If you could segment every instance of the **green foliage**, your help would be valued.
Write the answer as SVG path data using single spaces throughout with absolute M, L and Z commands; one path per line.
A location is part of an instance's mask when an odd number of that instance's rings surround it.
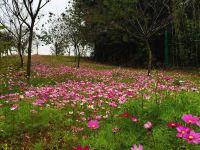
M 187 1 L 187 2 L 183 4 L 182 1 L 178 0 L 178 1 L 172 3 L 172 11 L 174 18 L 172 24 L 172 28 L 175 29 L 171 31 L 172 37 L 171 42 L 170 40 L 171 46 L 172 52 L 171 52 L 174 56 L 173 64 L 179 66 L 186 66 L 184 65 L 191 66 L 199 66 L 199 54 L 198 50 L 200 46 L 199 44 L 200 34 L 200 6 L 200 2 L 197 0 Z
M 94 47 L 93 55 L 96 61 L 111 63 L 116 65 L 139 66 L 145 66 L 148 62 L 143 60 L 142 64 L 140 60 L 148 57 L 144 52 L 146 43 L 145 40 L 148 39 L 153 53 L 153 63 L 155 67 L 164 67 L 164 30 L 168 31 L 169 36 L 167 40 L 168 40 L 169 54 L 168 54 L 170 66 L 180 66 L 178 67 L 193 66 L 198 67 L 200 62 L 199 61 L 200 54 L 199 53 L 199 22 L 200 2 L 197 0 L 186 1 L 178 0 L 172 2 L 167 0 L 151 0 L 147 1 L 129 0 L 112 0 L 92 1 L 74 0 L 72 4 L 74 12 L 78 12 L 81 11 L 80 19 L 82 19 L 85 24 L 85 33 L 83 39 Z
M 2 32 L 0 31 L 0 58 L 3 53 L 7 54 L 9 52 L 7 51 L 11 49 L 11 47 L 13 47 L 15 43 L 13 37 L 11 36 L 10 35 L 8 32 Z M 0 30 L 3 29 L 5 28 L 3 27 L 1 27 Z

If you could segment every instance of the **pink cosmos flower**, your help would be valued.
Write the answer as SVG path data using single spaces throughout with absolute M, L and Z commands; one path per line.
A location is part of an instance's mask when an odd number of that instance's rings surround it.
M 151 129 L 152 127 L 152 123 L 149 121 L 145 123 L 144 126 L 145 129 Z
M 135 143 L 135 146 L 134 144 L 132 148 L 131 146 L 131 150 L 143 150 L 143 146 L 139 144 L 138 147 Z
M 103 117 L 101 116 L 95 116 L 96 121 L 97 120 L 99 120 Z
M 127 100 L 127 98 L 123 96 L 121 97 L 119 97 L 119 102 L 120 104 L 124 104 Z
M 80 115 L 85 115 L 85 113 L 84 112 L 80 112 Z
M 176 136 L 182 138 L 182 137 L 186 137 L 189 132 L 190 132 L 190 128 L 185 127 L 183 126 L 179 126 L 177 127 L 176 128 L 176 129 L 178 132 Z
M 135 116 L 131 116 L 131 120 L 134 122 L 138 122 L 138 120 Z
M 111 102 L 107 103 L 112 107 L 115 108 L 117 107 L 117 103 L 115 102 Z
M 172 80 L 172 78 L 168 76 L 167 76 L 163 78 L 166 82 L 167 81 Z
M 196 124 L 196 122 L 200 119 L 196 116 L 192 116 L 191 114 L 185 114 L 182 116 L 182 120 L 189 124 Z
M 4 99 L 6 97 L 4 96 L 0 96 L 0 99 Z
M 79 145 L 80 146 L 78 146 L 72 150 L 90 150 L 90 147 L 88 146 L 83 147 Z
M 97 120 L 92 120 L 88 122 L 88 126 L 89 128 L 94 130 L 99 128 L 99 121 Z
M 43 100 L 37 99 L 39 100 L 37 100 L 32 104 L 36 105 L 41 106 L 46 102 Z
M 200 127 L 200 121 L 198 121 L 197 120 L 196 125 Z
M 191 90 L 194 92 L 199 90 L 196 88 L 191 88 Z
M 129 117 L 129 113 L 127 112 L 125 112 L 121 114 L 121 117 L 128 118 Z
M 178 126 L 179 126 L 181 125 L 176 122 L 168 122 L 167 125 L 169 127 L 174 128 Z
M 30 110 L 31 113 L 37 113 L 37 110 Z
M 200 133 L 195 133 L 194 131 L 190 131 L 189 135 L 188 133 L 187 136 L 185 138 L 189 144 L 190 143 L 199 144 L 200 142 Z
M 13 110 L 17 109 L 18 105 L 14 104 L 13 104 L 10 109 L 10 110 L 14 111 Z

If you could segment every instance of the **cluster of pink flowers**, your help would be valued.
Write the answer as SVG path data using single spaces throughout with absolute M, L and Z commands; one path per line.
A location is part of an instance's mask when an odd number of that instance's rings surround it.
M 194 125 L 200 126 L 200 125 L 199 121 L 200 123 L 199 117 L 191 115 L 192 114 L 185 114 L 182 116 L 182 120 L 188 125 L 190 125 L 189 127 L 185 126 L 182 125 L 176 122 L 171 122 L 167 123 L 168 128 L 169 127 L 176 128 L 177 132 L 176 136 L 179 138 L 181 138 L 185 140 L 189 143 L 199 144 L 200 142 L 200 133 L 195 132 L 190 126 L 193 124 Z
M 188 144 L 189 143 L 199 144 L 200 140 L 200 133 L 197 133 L 193 130 L 187 127 L 183 126 L 180 126 L 176 127 L 176 129 L 178 133 L 177 132 L 177 137 L 182 138 L 186 140 L 187 140 Z
M 41 106 L 46 103 L 44 102 L 46 101 L 39 99 L 37 101 L 36 99 L 33 103 L 34 105 Z
M 1 71 L 0 74 L 0 87 L 2 83 L 3 84 L 6 84 L 8 90 L 11 91 L 15 88 L 18 87 L 21 92 L 27 89 L 28 88 L 26 88 L 28 84 L 27 83 L 26 81 L 25 83 L 25 71 L 20 71 L 22 70 L 18 71 L 19 70 L 12 68 L 14 67 L 8 67 L 6 72 L 5 72 L 1 74 Z M 0 96 L 1 98 L 1 94 Z
M 112 70 L 97 70 L 89 68 L 82 67 L 80 68 L 79 69 L 67 66 L 61 65 L 54 67 L 46 65 L 40 64 L 38 64 L 33 66 L 33 70 L 35 71 L 36 75 L 36 76 L 43 77 L 51 77 L 60 76 L 68 74 L 73 75 L 75 77 L 81 78 L 84 77 L 88 77 L 94 79 L 99 79 L 103 80 L 107 78 L 107 82 L 108 81 L 112 78 Z
M 120 107 L 119 105 L 123 104 L 127 102 L 129 98 L 136 98 L 142 96 L 147 100 L 151 99 L 151 95 L 155 90 L 155 83 L 156 85 L 156 90 L 158 90 L 161 98 L 165 92 L 162 95 L 162 91 L 170 91 L 172 95 L 175 92 L 184 91 L 193 91 L 198 92 L 198 88 L 195 87 L 192 83 L 185 81 L 180 85 L 174 85 L 173 81 L 175 77 L 167 76 L 160 74 L 156 77 L 151 77 L 147 76 L 145 72 L 141 71 L 132 71 L 125 69 L 96 70 L 91 68 L 83 68 L 77 69 L 67 66 L 63 66 L 63 65 L 55 67 L 44 65 L 33 65 L 34 77 L 49 76 L 53 78 L 58 77 L 64 75 L 70 74 L 76 77 L 80 78 L 84 77 L 85 81 L 71 81 L 69 80 L 62 83 L 57 83 L 55 86 L 33 87 L 32 86 L 28 87 L 26 83 L 21 83 L 21 79 L 18 83 L 17 79 L 20 74 L 12 78 L 17 78 L 9 80 L 10 86 L 18 85 L 22 85 L 22 93 L 13 93 L 2 95 L 0 95 L 0 99 L 17 102 L 21 99 L 20 96 L 22 96 L 26 99 L 27 98 L 33 98 L 42 100 L 44 103 L 33 102 L 34 105 L 43 106 L 48 102 L 52 105 L 56 106 L 57 108 L 64 107 L 64 105 L 70 101 L 83 103 L 87 102 L 91 103 L 90 104 L 89 108 L 93 102 L 93 106 L 99 100 L 98 105 L 100 105 L 104 102 L 100 99 L 107 99 L 107 105 L 116 108 Z M 125 78 L 131 81 L 127 83 L 120 82 Z M 118 74 L 115 77 L 114 74 Z

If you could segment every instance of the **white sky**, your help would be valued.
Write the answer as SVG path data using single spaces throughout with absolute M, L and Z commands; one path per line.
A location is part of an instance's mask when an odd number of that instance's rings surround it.
M 67 8 L 68 2 L 71 0 L 51 0 L 41 11 L 41 13 L 45 15 L 40 21 L 38 25 L 36 26 L 39 26 L 40 29 L 41 24 L 45 23 L 48 18 L 49 14 L 48 16 L 49 12 L 51 12 L 58 16 L 65 11 L 66 6 Z M 48 46 L 39 46 L 39 54 L 42 55 L 47 55 L 51 54 L 50 46 L 46 45 Z M 37 52 L 34 49 L 33 54 Z

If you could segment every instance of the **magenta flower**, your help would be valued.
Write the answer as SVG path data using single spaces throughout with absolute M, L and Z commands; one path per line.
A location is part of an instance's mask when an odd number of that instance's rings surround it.
M 152 123 L 149 121 L 145 123 L 144 126 L 145 129 L 151 129 L 152 127 Z
M 94 130 L 99 128 L 99 124 L 98 120 L 92 120 L 88 122 L 88 126 L 89 128 Z
M 182 138 L 182 137 L 186 137 L 190 131 L 190 128 L 188 128 L 183 126 L 180 126 L 176 127 L 176 129 L 178 132 L 176 136 Z
M 127 112 L 125 112 L 121 114 L 121 117 L 126 118 L 128 118 L 129 117 L 129 113 Z
M 131 116 L 132 123 L 133 122 L 138 122 L 138 120 L 135 116 Z
M 196 125 L 200 127 L 200 121 L 198 121 L 197 120 Z
M 168 127 L 173 128 L 180 126 L 181 125 L 176 122 L 168 122 L 167 125 Z
M 79 145 L 80 146 L 78 146 L 72 150 L 90 150 L 90 147 L 88 146 L 83 147 Z
M 37 110 L 30 110 L 31 113 L 37 113 Z
M 172 80 L 172 78 L 168 76 L 167 76 L 163 78 L 166 82 L 167 81 Z
M 41 99 L 37 100 L 32 104 L 36 105 L 41 106 L 46 102 L 43 100 L 39 100 Z
M 143 150 L 143 146 L 139 144 L 138 147 L 136 144 L 132 146 L 131 149 L 132 150 Z
M 111 102 L 107 103 L 112 107 L 115 108 L 117 107 L 117 103 L 115 102 Z
M 200 119 L 196 116 L 192 116 L 191 114 L 185 114 L 182 116 L 182 120 L 189 124 L 196 124 L 196 122 Z
M 200 142 L 200 133 L 195 133 L 194 131 L 190 131 L 189 135 L 188 133 L 187 136 L 185 138 L 189 144 L 190 143 L 199 144 Z
M 124 104 L 127 100 L 127 98 L 123 96 L 121 97 L 119 97 L 119 102 L 120 104 Z
M 17 109 L 18 105 L 14 104 L 13 104 L 10 109 L 10 110 L 14 110 Z

